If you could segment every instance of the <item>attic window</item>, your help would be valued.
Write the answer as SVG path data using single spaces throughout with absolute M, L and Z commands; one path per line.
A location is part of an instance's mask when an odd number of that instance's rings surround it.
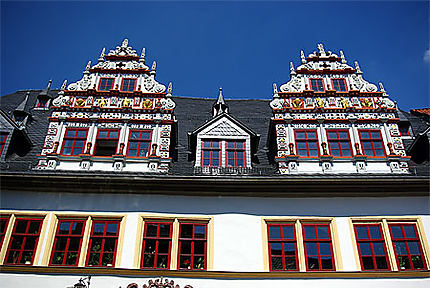
M 398 122 L 399 131 L 402 137 L 403 136 L 410 136 L 409 127 L 410 129 L 410 124 L 407 122 L 400 122 L 399 124 Z
M 5 146 L 6 141 L 7 139 L 8 133 L 0 133 L 0 156 Z
M 96 141 L 95 148 L 94 156 L 111 156 L 115 154 L 117 149 L 119 132 L 118 130 L 99 130 L 98 133 Z
M 48 99 L 46 98 L 39 98 L 37 104 L 37 108 L 46 108 L 48 103 Z
M 17 124 L 20 124 L 25 120 L 26 114 L 22 113 L 15 113 L 14 115 L 14 119 Z

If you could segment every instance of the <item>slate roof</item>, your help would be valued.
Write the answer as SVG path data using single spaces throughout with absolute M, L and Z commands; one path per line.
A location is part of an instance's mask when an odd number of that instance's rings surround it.
M 111 172 L 89 171 L 82 172 L 78 171 L 72 172 L 58 171 L 43 171 L 33 170 L 37 163 L 37 156 L 41 151 L 48 125 L 48 118 L 51 114 L 52 110 L 44 110 L 34 109 L 37 99 L 37 95 L 43 90 L 23 90 L 0 97 L 0 108 L 9 115 L 23 100 L 27 92 L 31 92 L 25 108 L 32 114 L 32 119 L 27 125 L 27 133 L 34 145 L 28 154 L 22 157 L 12 155 L 6 158 L 5 162 L 0 163 L 1 173 L 71 174 L 109 174 L 122 175 L 135 174 L 144 175 L 137 173 Z M 187 132 L 191 132 L 205 123 L 212 119 L 212 105 L 216 99 L 210 98 L 172 97 L 176 104 L 175 115 L 178 120 L 177 125 L 178 133 L 177 146 L 177 154 L 169 172 L 171 176 L 193 176 L 193 162 L 188 160 L 189 153 Z M 225 100 L 229 108 L 229 113 L 253 131 L 260 136 L 259 146 L 257 152 L 258 163 L 253 164 L 262 176 L 269 176 L 288 177 L 290 176 L 281 176 L 276 172 L 275 165 L 269 162 L 267 142 L 270 120 L 272 112 L 269 106 L 270 100 Z M 410 121 L 415 135 L 427 128 L 428 124 L 417 117 L 404 111 L 400 111 L 402 120 L 406 119 Z M 429 165 L 428 161 L 419 165 L 411 162 L 412 176 L 429 176 Z M 54 98 L 59 90 L 49 90 L 49 96 Z M 344 177 L 349 175 L 324 175 L 324 177 L 331 177 L 335 178 Z M 290 177 L 322 177 L 318 175 L 299 175 Z M 367 178 L 374 176 L 362 175 Z

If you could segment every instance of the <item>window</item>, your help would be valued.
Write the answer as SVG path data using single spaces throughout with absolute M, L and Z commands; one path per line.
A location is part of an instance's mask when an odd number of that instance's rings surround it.
M 47 106 L 48 100 L 47 98 L 38 98 L 37 104 L 37 108 L 45 108 Z
M 151 136 L 151 131 L 141 130 L 131 130 L 130 132 L 127 155 L 133 157 L 145 157 L 149 156 L 149 151 L 152 135 Z
M 310 79 L 310 83 L 311 89 L 312 90 L 316 92 L 325 92 L 324 83 L 323 79 Z
M 0 156 L 1 154 L 2 153 L 5 146 L 8 134 L 9 133 L 0 133 Z
M 37 219 L 17 218 L 15 221 L 14 227 L 11 235 L 5 263 L 8 264 L 18 264 L 31 265 L 33 262 L 36 249 L 40 234 L 43 219 Z
M 124 79 L 122 80 L 121 91 L 128 92 L 133 92 L 135 88 L 136 79 Z
M 355 236 L 357 241 L 357 245 L 360 262 L 362 270 L 386 270 L 390 269 L 387 251 L 386 247 L 385 242 L 380 224 L 355 224 L 354 227 Z
M 346 80 L 342 78 L 343 79 L 331 79 L 333 89 L 339 92 L 345 92 L 347 91 Z
M 414 224 L 393 223 L 389 225 L 390 234 L 393 242 L 394 250 L 397 263 L 399 270 L 422 270 L 426 269 L 425 261 L 423 255 L 423 251 L 420 240 L 418 236 L 416 225 Z
M 61 154 L 64 155 L 68 155 L 75 156 L 83 153 L 84 151 L 84 146 L 87 136 L 88 129 L 67 128 L 66 132 L 64 137 L 62 150 Z
M 141 267 L 144 268 L 169 269 L 170 265 L 171 246 L 172 240 L 172 231 L 173 223 L 165 222 L 145 222 L 145 226 L 143 239 L 142 254 L 142 260 Z
M 179 232 L 179 248 L 178 256 L 179 262 L 178 269 L 205 270 L 207 266 L 207 244 L 207 223 L 180 223 Z
M 94 153 L 95 156 L 111 156 L 115 154 L 117 149 L 119 133 L 119 130 L 100 129 L 98 132 L 96 142 Z
M 99 91 L 108 91 L 112 89 L 114 81 L 114 78 L 101 78 L 99 84 Z
M 50 264 L 53 265 L 58 265 L 77 266 L 78 264 L 79 258 L 85 226 L 85 220 L 59 220 L 56 233 Z
M 348 157 L 352 156 L 352 150 L 348 130 L 327 130 L 327 135 L 330 153 L 332 155 L 336 157 Z
M 399 131 L 401 135 L 402 136 L 410 136 L 410 134 L 409 130 L 410 124 L 406 122 L 402 122 L 398 123 L 398 125 Z
M 363 151 L 364 154 L 371 157 L 381 157 L 385 156 L 385 153 L 383 143 L 383 141 L 380 130 L 359 130 L 359 133 Z
M 295 223 L 289 223 L 287 224 L 268 224 L 269 259 L 270 263 L 270 270 L 273 271 L 283 270 L 294 271 L 298 271 L 297 240 L 296 242 Z
M 207 166 L 216 167 L 221 166 L 221 148 L 220 141 L 218 140 L 203 140 L 202 143 L 202 166 Z
M 8 226 L 9 221 L 9 217 L 1 217 L 0 220 L 0 249 L 1 249 L 6 232 L 6 230 Z
M 120 222 L 119 220 L 93 220 L 89 244 L 89 249 L 87 255 L 87 259 L 86 266 L 114 266 L 116 256 L 116 252 L 119 232 Z
M 245 160 L 246 162 L 245 145 L 245 141 L 226 141 L 226 156 L 227 156 L 226 160 L 227 166 L 232 167 L 245 167 L 246 165 Z
M 295 130 L 295 138 L 296 142 L 297 154 L 302 157 L 319 157 L 318 142 L 317 134 L 316 130 Z
M 322 270 L 334 270 L 334 263 L 330 229 L 329 224 L 303 224 L 303 238 L 305 250 L 306 266 L 308 271 L 315 270 L 321 271 Z

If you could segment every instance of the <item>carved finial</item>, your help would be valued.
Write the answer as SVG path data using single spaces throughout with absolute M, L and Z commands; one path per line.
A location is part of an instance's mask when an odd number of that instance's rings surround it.
M 325 54 L 324 47 L 322 43 L 319 43 L 317 46 L 318 49 L 320 54 Z
M 341 63 L 345 64 L 346 63 L 348 62 L 346 60 L 344 54 L 342 50 L 340 50 L 341 59 Z
M 49 90 L 51 86 L 52 82 L 52 80 L 51 78 L 48 82 L 46 89 L 47 90 Z
M 277 86 L 276 83 L 273 83 L 273 98 L 277 98 L 279 97 L 278 92 Z
M 385 90 L 382 82 L 379 82 L 380 91 L 382 92 L 386 92 L 386 90 Z
M 85 69 L 84 73 L 89 73 L 89 71 L 91 67 L 91 61 L 88 61 L 88 62 Z
M 294 62 L 290 62 L 290 75 L 295 74 L 296 74 L 293 63 Z
M 121 46 L 124 47 L 124 48 L 128 46 L 128 40 L 126 37 L 123 41 Z
M 67 80 L 64 80 L 60 89 L 62 91 L 64 91 L 66 88 L 67 84 Z
M 356 71 L 357 74 L 362 74 L 362 72 L 359 66 L 358 61 L 356 61 L 354 62 Z
M 145 63 L 145 48 L 143 48 L 142 51 L 139 61 Z
M 172 82 L 169 82 L 169 84 L 167 90 L 166 96 L 172 96 Z
M 103 62 L 104 60 L 105 52 L 105 48 L 103 48 L 100 55 L 98 60 L 99 62 Z
M 213 117 L 214 117 L 222 113 L 228 113 L 228 107 L 225 102 L 222 92 L 222 87 L 219 88 L 219 93 L 217 101 L 213 104 Z
M 301 63 L 304 64 L 306 63 L 306 60 L 305 55 L 303 50 L 301 50 Z
M 153 61 L 151 69 L 154 73 L 156 70 L 156 61 Z

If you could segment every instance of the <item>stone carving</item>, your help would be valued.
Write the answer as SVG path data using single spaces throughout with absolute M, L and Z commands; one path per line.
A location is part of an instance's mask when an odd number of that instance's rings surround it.
M 91 76 L 88 74 L 84 74 L 82 79 L 74 83 L 69 84 L 67 89 L 72 91 L 79 90 L 84 90 L 88 89 L 91 82 Z

